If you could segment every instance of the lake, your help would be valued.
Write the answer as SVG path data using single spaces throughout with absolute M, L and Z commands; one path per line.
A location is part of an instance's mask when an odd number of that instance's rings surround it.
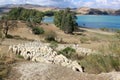
M 87 27 L 92 28 L 103 28 L 104 27 L 109 28 L 120 29 L 120 16 L 113 16 L 107 15 L 109 16 L 103 15 L 78 15 L 77 18 L 77 22 L 79 26 Z M 45 17 L 43 21 L 44 22 L 49 23 L 53 23 L 53 21 L 54 17 Z

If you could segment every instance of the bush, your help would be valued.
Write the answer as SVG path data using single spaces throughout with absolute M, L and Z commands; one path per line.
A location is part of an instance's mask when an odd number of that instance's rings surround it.
M 39 35 L 44 33 L 44 29 L 40 27 L 41 28 L 38 27 L 34 27 L 32 30 L 34 34 Z
M 7 37 L 5 38 L 11 38 L 9 39 L 15 38 L 11 35 L 9 34 L 5 36 Z
M 24 59 L 24 57 L 20 55 L 17 55 L 17 58 Z
M 52 41 L 49 46 L 53 49 L 55 50 L 58 46 L 57 42 L 53 41 Z
M 119 40 L 120 38 L 120 30 L 117 30 L 116 32 L 116 36 Z
M 90 55 L 84 58 L 84 59 L 80 61 L 80 64 L 85 67 L 85 71 L 89 73 L 96 73 L 107 72 L 116 71 L 120 71 L 120 58 L 118 57 L 116 57 L 112 55 Z
M 70 47 L 66 47 L 66 48 L 60 51 L 58 51 L 58 54 L 62 54 L 68 58 L 73 58 L 71 57 L 75 54 L 73 53 L 76 53 L 76 50 Z
M 2 38 L 2 32 L 0 30 L 0 38 Z
M 45 40 L 51 42 L 52 41 L 56 41 L 57 34 L 53 31 L 49 31 L 51 32 L 47 32 L 45 36 Z

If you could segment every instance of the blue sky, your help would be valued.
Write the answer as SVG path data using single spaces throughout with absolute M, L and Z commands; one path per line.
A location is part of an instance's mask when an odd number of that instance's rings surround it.
M 0 0 L 0 5 L 7 4 L 28 4 L 26 3 L 31 4 L 35 4 L 47 6 L 51 6 L 62 7 L 87 7 L 102 8 L 111 8 L 120 9 L 120 0 Z

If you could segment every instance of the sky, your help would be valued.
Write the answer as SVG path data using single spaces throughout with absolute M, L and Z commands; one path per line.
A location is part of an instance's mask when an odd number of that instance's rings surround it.
M 44 6 L 48 6 L 63 7 L 70 7 L 75 8 L 80 7 L 84 7 L 99 8 L 109 8 L 120 9 L 120 0 L 0 0 L 0 5 L 9 4 L 35 4 Z

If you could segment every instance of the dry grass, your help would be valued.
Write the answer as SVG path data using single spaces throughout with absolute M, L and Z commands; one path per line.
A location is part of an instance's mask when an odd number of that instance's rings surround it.
M 102 45 L 100 49 L 99 48 L 99 53 L 101 54 L 87 56 L 85 57 L 81 60 L 79 60 L 80 64 L 85 67 L 85 71 L 88 73 L 96 73 L 107 72 L 116 71 L 120 71 L 120 42 L 118 41 L 112 41 L 114 42 L 110 42 L 106 45 Z
M 76 34 L 74 35 L 66 34 L 58 28 L 53 24 L 48 24 L 42 23 L 38 26 L 41 27 L 45 30 L 45 33 L 52 31 L 53 31 L 57 34 L 57 38 L 56 38 L 58 42 L 62 41 L 62 42 L 70 44 L 68 43 L 72 43 L 71 44 L 77 43 L 81 45 L 81 47 L 84 47 L 94 49 L 98 49 L 100 46 L 108 41 L 113 39 L 113 33 L 105 32 L 98 30 L 87 29 L 83 28 L 79 31 L 81 31 L 80 33 L 82 34 L 78 35 Z M 45 42 L 44 37 L 44 35 L 39 35 L 41 36 L 35 35 L 33 34 L 30 28 L 27 27 L 25 23 L 21 22 L 17 22 L 19 23 L 16 25 L 18 25 L 17 29 L 10 31 L 9 32 L 10 35 L 15 36 L 15 38 L 19 40 L 19 39 L 23 40 L 21 39 L 25 40 L 23 39 L 28 40 L 40 40 L 44 42 Z
M 91 55 L 84 58 L 84 59 L 80 61 L 80 64 L 85 67 L 85 71 L 88 73 L 94 73 L 97 74 L 95 73 L 107 72 L 116 71 L 120 71 L 120 61 L 119 57 L 115 57 L 111 55 L 105 55 L 107 56 L 101 55 Z
M 6 77 L 7 77 L 9 72 L 11 68 L 10 64 L 13 64 L 15 61 L 16 60 L 12 57 L 10 57 L 12 56 L 4 53 L 0 53 L 0 80 L 1 80 Z

